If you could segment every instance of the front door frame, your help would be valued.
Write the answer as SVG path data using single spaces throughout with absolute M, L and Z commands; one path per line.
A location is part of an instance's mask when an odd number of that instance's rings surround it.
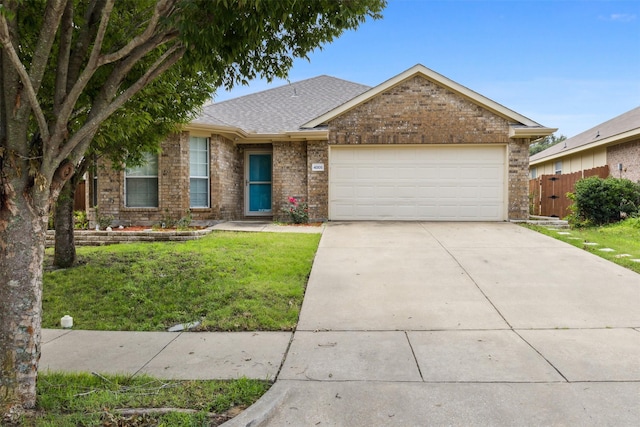
M 262 217 L 265 216 L 271 217 L 273 214 L 273 152 L 269 149 L 250 149 L 245 151 L 244 158 L 244 214 L 246 216 Z M 267 154 L 271 156 L 271 181 L 258 182 L 261 184 L 267 184 L 271 185 L 271 209 L 268 211 L 262 211 L 258 212 L 254 211 L 250 211 L 250 184 L 255 183 L 250 181 L 250 156 L 256 154 Z

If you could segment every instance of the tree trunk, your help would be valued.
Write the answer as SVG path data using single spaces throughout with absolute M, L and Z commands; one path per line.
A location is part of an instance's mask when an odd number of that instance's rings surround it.
M 75 262 L 76 258 L 76 254 L 74 234 L 74 196 L 77 185 L 75 185 L 76 179 L 70 179 L 64 185 L 55 205 L 54 221 L 55 235 L 54 265 L 61 268 L 67 268 L 72 266 Z
M 47 222 L 47 206 L 35 207 L 32 200 L 23 194 L 14 194 L 9 202 L 4 204 L 0 210 L 0 413 L 5 420 L 13 419 L 25 409 L 35 408 L 36 402 L 36 389 L 37 369 L 40 355 L 42 304 L 42 272 Z

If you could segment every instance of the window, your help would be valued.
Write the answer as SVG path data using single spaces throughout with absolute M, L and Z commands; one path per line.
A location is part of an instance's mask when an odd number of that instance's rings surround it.
M 533 179 L 537 178 L 537 168 L 532 168 L 530 171 L 530 178 Z
M 126 207 L 138 207 L 151 208 L 158 207 L 158 158 L 157 154 L 149 153 L 145 153 L 143 157 L 145 162 L 139 167 L 126 168 L 125 173 L 125 203 Z
M 208 138 L 200 137 L 190 137 L 190 208 L 208 208 L 210 199 L 209 194 L 209 143 Z
M 562 174 L 562 161 L 559 161 L 555 163 L 555 174 Z

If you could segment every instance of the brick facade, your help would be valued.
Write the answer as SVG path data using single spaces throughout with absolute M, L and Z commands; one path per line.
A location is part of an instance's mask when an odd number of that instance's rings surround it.
M 309 216 L 311 221 L 326 221 L 328 217 L 328 205 L 329 201 L 328 192 L 328 176 L 329 172 L 328 157 L 328 148 L 327 141 L 309 141 L 307 144 L 307 163 L 306 168 L 307 172 L 309 211 Z M 324 164 L 325 171 L 312 171 L 312 164 Z
M 243 164 L 243 150 L 232 141 L 219 135 L 212 135 L 210 139 L 210 188 L 211 210 L 202 209 L 194 210 L 194 219 L 203 220 L 223 219 L 228 220 L 240 218 L 243 214 L 244 177 Z
M 158 172 L 159 206 L 155 208 L 131 208 L 125 206 L 125 174 L 123 170 L 114 169 L 107 160 L 99 159 L 98 172 L 98 190 L 97 205 L 101 216 L 112 216 L 114 225 L 155 225 L 167 220 L 176 220 L 182 218 L 191 210 L 193 220 L 205 223 L 220 219 L 236 219 L 242 216 L 243 174 L 243 149 L 236 146 L 229 140 L 217 135 L 211 137 L 210 150 L 210 208 L 189 208 L 189 132 L 183 132 L 169 136 L 161 145 L 161 152 L 158 156 Z M 91 217 L 95 219 L 95 213 L 91 211 Z
M 465 98 L 422 77 L 415 76 L 386 91 L 330 122 L 329 144 L 425 144 L 476 143 L 508 143 L 509 123 L 504 119 L 469 101 Z
M 509 142 L 508 147 L 508 160 L 509 164 L 508 177 L 508 219 L 513 220 L 527 220 L 529 217 L 529 175 L 528 171 L 529 163 L 529 149 L 530 139 L 514 139 Z
M 635 182 L 640 182 L 640 139 L 636 139 L 628 142 L 608 147 L 606 155 L 611 177 L 612 176 L 618 178 L 625 178 Z M 618 164 L 622 164 L 622 171 L 618 171 Z
M 297 142 L 273 142 L 273 155 L 272 160 L 273 164 L 272 193 L 273 217 L 280 221 L 290 221 L 290 216 L 281 210 L 287 206 L 289 196 L 308 200 L 307 187 L 307 175 L 306 171 L 307 159 L 307 149 L 306 142 L 299 141 Z
M 158 155 L 159 201 L 159 209 L 163 218 L 167 218 L 178 219 L 186 215 L 189 209 L 189 134 L 185 132 L 171 135 L 162 146 L 162 152 Z
M 125 171 L 114 169 L 108 160 L 100 159 L 98 163 L 98 190 L 97 205 L 100 215 L 106 217 L 110 216 L 114 218 L 113 225 L 152 225 L 161 222 L 166 219 L 178 219 L 184 216 L 189 208 L 189 146 L 188 133 L 178 133 L 170 136 L 162 145 L 162 151 L 158 156 L 158 178 L 159 206 L 152 208 L 130 208 L 125 206 Z
M 245 218 L 245 155 L 248 150 L 265 150 L 272 153 L 273 168 L 272 183 L 272 211 L 274 219 L 285 221 L 290 218 L 282 210 L 290 196 L 305 198 L 309 205 L 310 221 L 322 221 L 328 219 L 329 187 L 329 149 L 330 145 L 379 144 L 502 144 L 508 147 L 508 219 L 528 219 L 528 151 L 529 139 L 509 139 L 509 121 L 451 90 L 421 76 L 414 76 L 383 92 L 328 122 L 328 141 L 276 141 L 269 143 L 247 145 L 213 133 L 210 137 L 210 189 L 211 203 L 209 208 L 191 209 L 194 221 L 207 222 Z M 98 187 L 100 214 L 114 216 L 117 224 L 154 224 L 166 217 L 178 219 L 189 209 L 189 133 L 183 132 L 170 137 L 162 145 L 162 152 L 159 158 L 159 207 L 150 209 L 128 208 L 124 207 L 124 173 L 105 168 L 99 171 Z M 628 154 L 623 161 L 612 160 L 640 172 L 640 165 L 630 164 Z M 636 153 L 634 158 L 640 158 L 640 141 L 635 141 L 632 146 Z M 324 171 L 313 171 L 312 164 L 324 164 Z

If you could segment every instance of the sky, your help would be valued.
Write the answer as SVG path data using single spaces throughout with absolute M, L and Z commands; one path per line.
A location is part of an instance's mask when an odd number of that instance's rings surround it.
M 421 64 L 432 70 L 545 126 L 559 129 L 555 135 L 574 136 L 640 105 L 640 0 L 613 1 L 601 0 L 389 0 L 381 20 L 369 19 L 356 30 L 346 32 L 334 41 L 311 53 L 308 59 L 297 59 L 289 75 L 290 82 L 326 75 L 371 86 L 376 86 L 417 64 Z M 257 79 L 247 86 L 238 87 L 229 92 L 221 89 L 213 99 L 217 102 L 287 84 L 285 79 L 269 83 Z

